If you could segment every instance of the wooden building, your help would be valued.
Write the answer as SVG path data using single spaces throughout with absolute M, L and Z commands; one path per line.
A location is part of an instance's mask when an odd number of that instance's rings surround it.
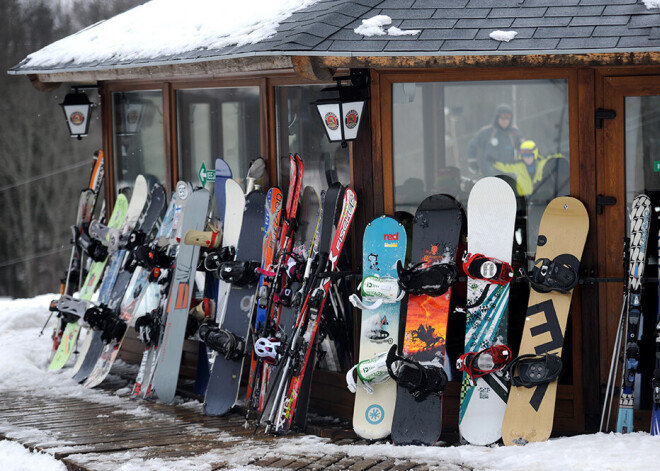
M 280 20 L 274 34 L 255 43 L 183 46 L 171 52 L 149 54 L 154 47 L 146 36 L 153 28 L 149 3 L 40 50 L 10 70 L 10 74 L 24 75 L 41 91 L 67 84 L 98 85 L 103 111 L 103 144 L 107 158 L 107 200 L 139 173 L 152 175 L 172 189 L 178 179 L 196 180 L 201 162 L 211 165 L 217 156 L 229 161 L 235 175 L 244 176 L 250 160 L 261 155 L 268 161 L 270 180 L 286 188 L 288 153 L 300 153 L 305 161 L 305 183 L 321 189 L 334 179 L 356 188 L 359 208 L 353 238 L 353 261 L 360 261 L 360 234 L 371 217 L 413 210 L 426 195 L 449 192 L 465 204 L 471 185 L 484 173 L 472 137 L 494 121 L 496 107 L 504 103 L 510 107 L 520 138 L 534 140 L 542 156 L 562 154 L 548 186 L 519 197 L 523 210 L 516 244 L 521 253 L 535 246 L 534 227 L 546 201 L 557 194 L 569 194 L 583 201 L 590 215 L 590 231 L 581 267 L 582 281 L 574 296 L 556 412 L 555 431 L 565 433 L 597 430 L 600 414 L 602 385 L 606 382 L 622 301 L 622 244 L 627 231 L 626 210 L 635 195 L 644 191 L 660 206 L 660 96 L 660 11 L 636 0 L 318 0 Z M 358 70 L 368 74 L 369 100 L 357 140 L 345 148 L 329 142 L 311 104 L 334 77 Z M 643 430 L 650 419 L 657 291 L 655 278 L 645 283 L 641 408 L 636 417 Z M 350 416 L 349 394 L 327 394 L 329 384 L 344 392 L 342 374 L 319 374 L 317 396 L 327 395 L 318 404 L 327 412 Z M 520 336 L 526 303 L 526 288 L 521 284 L 513 289 L 510 313 L 511 343 Z M 117 32 L 126 16 L 140 17 L 144 25 L 116 36 L 98 55 L 89 52 Z M 457 424 L 458 382 L 452 382 L 447 393 L 445 412 L 448 424 Z M 657 262 L 655 237 L 650 237 L 647 276 L 656 277 Z M 460 319 L 450 330 L 461 345 Z M 211 22 L 200 9 L 199 23 Z

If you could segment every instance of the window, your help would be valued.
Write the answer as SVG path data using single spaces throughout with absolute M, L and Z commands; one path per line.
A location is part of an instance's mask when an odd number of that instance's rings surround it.
M 395 210 L 413 213 L 418 205 L 427 196 L 443 192 L 454 196 L 465 206 L 471 187 L 483 176 L 506 175 L 519 197 L 519 209 L 522 219 L 528 221 L 517 232 L 518 243 L 533 251 L 536 245 L 538 223 L 546 203 L 556 196 L 569 194 L 569 167 L 568 80 L 556 80 L 393 83 L 393 161 Z
M 215 168 L 215 158 L 222 158 L 228 163 L 236 180 L 240 182 L 245 178 L 250 162 L 261 155 L 260 108 L 258 87 L 237 87 L 233 88 L 218 88 L 177 90 L 176 95 L 179 154 L 179 179 L 196 182 L 202 161 L 209 170 Z
M 275 87 L 276 113 L 276 127 L 279 182 L 282 188 L 288 188 L 289 172 L 289 161 L 288 157 L 290 153 L 298 153 L 304 161 L 304 185 L 311 185 L 318 191 L 325 189 L 332 183 L 338 181 L 345 185 L 350 184 L 350 173 L 348 149 L 341 147 L 340 143 L 330 143 L 327 137 L 315 106 L 310 104 L 321 97 L 320 91 L 327 86 L 318 86 L 285 86 Z
M 163 119 L 163 105 L 162 94 L 161 90 L 148 91 L 112 92 L 113 132 L 113 148 L 115 167 L 115 187 L 118 191 L 126 187 L 132 187 L 136 177 L 142 173 L 148 180 L 154 180 L 164 184 L 165 176 L 165 149 Z

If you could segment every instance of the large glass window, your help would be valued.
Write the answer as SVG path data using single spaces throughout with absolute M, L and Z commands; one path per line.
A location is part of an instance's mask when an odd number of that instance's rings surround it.
M 163 120 L 163 106 L 162 93 L 159 89 L 155 91 L 142 91 L 116 92 L 112 93 L 113 133 L 113 148 L 115 167 L 115 187 L 118 191 L 126 187 L 132 187 L 137 175 L 142 174 L 149 180 L 163 183 L 165 179 L 165 146 Z
M 210 169 L 215 168 L 215 158 L 222 158 L 228 163 L 236 180 L 240 182 L 244 179 L 251 161 L 261 156 L 261 147 L 259 87 L 236 87 L 231 88 L 193 89 L 180 90 L 176 92 L 179 158 L 179 175 L 181 179 L 193 182 L 199 182 L 198 175 L 202 162 Z
M 304 185 L 311 185 L 319 191 L 328 187 L 332 183 L 338 181 L 346 185 L 350 183 L 350 174 L 348 148 L 344 148 L 338 143 L 330 143 L 327 137 L 315 106 L 310 104 L 322 97 L 320 91 L 327 86 L 308 86 L 287 86 L 275 87 L 278 167 L 280 185 L 284 188 L 288 187 L 289 173 L 289 154 L 299 153 L 304 162 Z
M 569 194 L 568 80 L 551 80 L 462 82 L 394 83 L 393 88 L 393 146 L 394 196 L 395 210 L 414 213 L 417 206 L 426 196 L 439 193 L 451 194 L 465 205 L 471 188 L 482 176 L 505 175 L 520 197 L 519 208 L 524 223 L 517 234 L 519 245 L 528 245 L 533 252 L 536 245 L 536 230 L 543 210 L 552 197 Z

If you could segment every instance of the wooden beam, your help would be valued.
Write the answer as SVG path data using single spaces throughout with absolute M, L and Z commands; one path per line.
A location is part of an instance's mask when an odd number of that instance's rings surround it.
M 298 56 L 293 56 L 291 59 L 294 70 L 298 76 L 309 80 L 318 81 L 327 81 L 331 80 L 337 68 L 331 68 L 324 66 L 320 57 Z
M 27 77 L 34 88 L 38 90 L 38 91 L 47 92 L 53 91 L 61 86 L 62 82 L 42 82 L 39 75 L 29 74 Z

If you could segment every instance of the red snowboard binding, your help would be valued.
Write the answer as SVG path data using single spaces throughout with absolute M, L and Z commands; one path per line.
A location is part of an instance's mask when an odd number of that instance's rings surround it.
M 468 352 L 460 356 L 457 361 L 456 366 L 459 371 L 464 371 L 469 377 L 472 385 L 475 385 L 477 379 L 491 373 L 502 370 L 512 361 L 512 352 L 505 344 L 498 344 L 477 352 Z

